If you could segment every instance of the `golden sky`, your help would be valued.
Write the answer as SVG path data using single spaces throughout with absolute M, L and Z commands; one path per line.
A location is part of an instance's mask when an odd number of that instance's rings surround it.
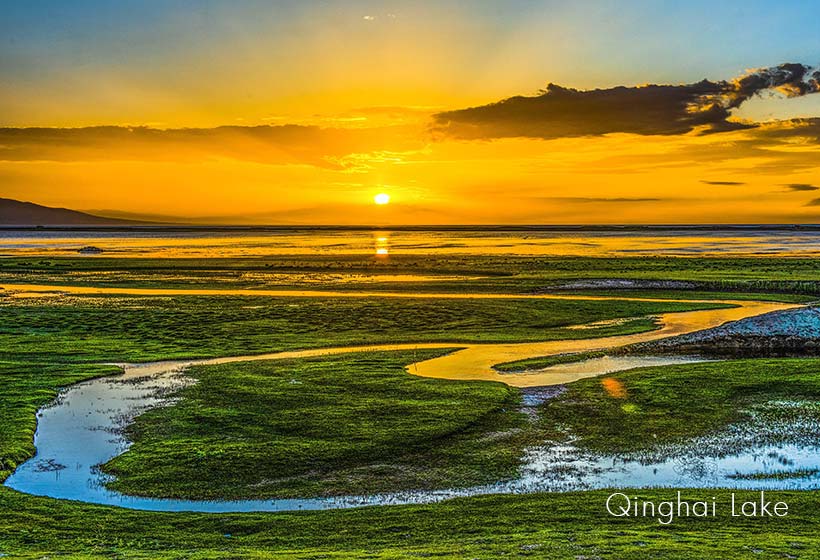
M 279 224 L 405 224 L 820 223 L 820 102 L 817 46 L 795 29 L 816 20 L 803 14 L 798 23 L 784 15 L 803 13 L 786 2 L 774 18 L 765 3 L 746 5 L 740 19 L 732 2 L 718 8 L 712 28 L 700 28 L 708 2 L 681 9 L 670 3 L 629 2 L 616 9 L 604 2 L 589 2 L 583 9 L 550 2 L 324 3 L 204 2 L 45 3 L 13 7 L 0 28 L 5 38 L 0 95 L 0 177 L 0 196 L 116 216 L 212 223 Z M 390 194 L 390 204 L 373 204 L 377 193 Z M 741 42 L 755 32 L 760 40 Z

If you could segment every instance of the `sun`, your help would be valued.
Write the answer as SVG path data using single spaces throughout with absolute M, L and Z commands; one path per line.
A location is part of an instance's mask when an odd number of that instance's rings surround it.
M 374 196 L 374 200 L 375 204 L 380 205 L 385 205 L 389 203 L 390 201 L 390 195 L 389 195 L 385 193 L 379 193 Z

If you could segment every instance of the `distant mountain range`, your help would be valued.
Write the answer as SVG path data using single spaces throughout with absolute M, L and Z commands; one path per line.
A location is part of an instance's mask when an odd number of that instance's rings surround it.
M 68 209 L 49 207 L 27 202 L 4 198 L 0 198 L 0 227 L 5 226 L 114 226 L 147 225 L 153 222 L 140 221 L 105 217 Z
M 710 231 L 820 231 L 820 224 L 661 224 L 591 225 L 509 224 L 421 225 L 337 225 L 327 219 L 319 220 L 320 224 L 310 224 L 293 218 L 303 218 L 317 213 L 311 208 L 268 213 L 221 216 L 181 217 L 157 214 L 139 214 L 113 210 L 93 210 L 85 212 L 63 208 L 52 207 L 0 197 L 0 227 L 94 227 L 114 227 L 137 228 L 143 226 L 173 229 L 264 229 L 279 230 L 286 229 L 309 230 L 320 229 L 365 231 L 387 228 L 398 231 L 629 231 L 663 231 L 667 230 Z

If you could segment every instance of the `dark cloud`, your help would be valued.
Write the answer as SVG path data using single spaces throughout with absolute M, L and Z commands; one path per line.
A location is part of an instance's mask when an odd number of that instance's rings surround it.
M 816 206 L 820 206 L 820 198 L 816 198 L 806 203 L 805 206 L 812 207 Z
M 778 66 L 764 69 L 755 70 L 731 82 L 732 88 L 723 95 L 728 108 L 736 108 L 753 96 L 765 90 L 776 90 L 789 97 L 798 97 L 820 91 L 820 70 L 814 70 L 806 65 L 795 63 L 785 63 Z
M 439 129 L 452 136 L 467 138 L 523 136 L 545 138 L 573 137 L 621 132 L 651 135 L 685 133 L 698 126 L 725 122 L 729 115 L 728 110 L 719 108 L 690 112 L 686 109 L 705 95 L 717 95 L 723 90 L 720 84 L 705 81 L 698 84 L 683 86 L 652 85 L 643 87 L 621 87 L 583 91 L 565 88 L 550 83 L 540 95 L 533 97 L 516 96 L 490 105 L 440 113 L 434 117 Z
M 718 132 L 753 127 L 754 125 L 729 121 L 731 111 L 753 96 L 764 91 L 776 90 L 791 98 L 819 91 L 820 73 L 803 64 L 787 63 L 776 67 L 753 71 L 736 80 L 715 82 L 707 80 L 692 84 L 676 85 L 652 85 L 589 90 L 577 90 L 550 84 L 535 97 L 516 96 L 488 105 L 438 113 L 434 117 L 434 130 L 441 134 L 461 138 L 534 137 L 547 139 L 616 133 L 630 133 L 648 135 L 666 135 L 687 133 L 701 126 L 705 132 Z
M 718 186 L 734 186 L 745 185 L 745 182 L 731 181 L 719 181 L 701 180 L 701 183 Z
M 798 183 L 794 183 L 790 184 L 786 184 L 784 185 L 788 190 L 798 192 L 813 191 L 820 190 L 820 187 L 808 184 Z

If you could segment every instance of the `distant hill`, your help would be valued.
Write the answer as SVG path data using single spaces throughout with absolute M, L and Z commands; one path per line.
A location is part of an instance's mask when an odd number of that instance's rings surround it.
M 5 226 L 93 226 L 144 225 L 148 222 L 103 217 L 69 209 L 49 207 L 28 202 L 24 202 L 11 199 L 0 198 L 0 227 Z

